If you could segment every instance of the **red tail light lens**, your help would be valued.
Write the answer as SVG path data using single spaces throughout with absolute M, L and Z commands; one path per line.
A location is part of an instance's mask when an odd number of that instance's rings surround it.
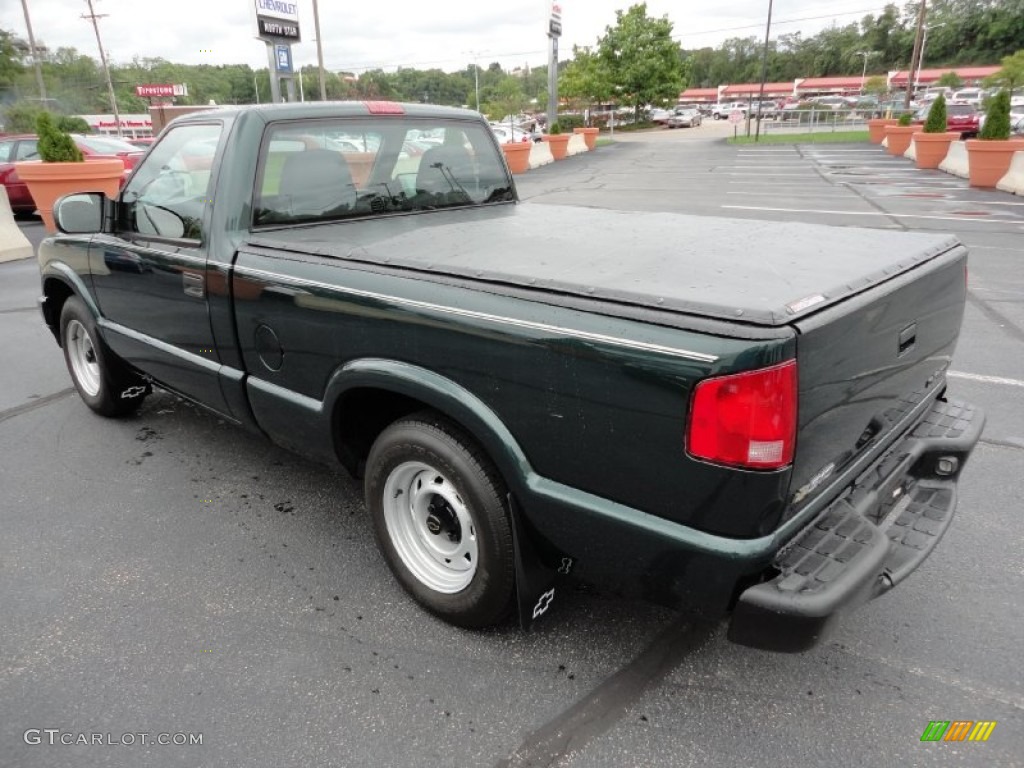
M 792 462 L 795 446 L 797 407 L 797 361 L 789 361 L 783 364 L 763 369 L 704 380 L 697 385 L 693 396 L 687 440 L 687 451 L 696 458 L 716 463 L 754 469 L 773 469 L 783 467 Z

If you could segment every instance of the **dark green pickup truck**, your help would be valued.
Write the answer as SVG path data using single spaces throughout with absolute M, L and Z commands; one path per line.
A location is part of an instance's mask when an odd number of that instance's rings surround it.
M 133 412 L 156 384 L 296 451 L 338 463 L 365 480 L 366 503 L 383 554 L 400 583 L 428 610 L 463 627 L 494 625 L 515 609 L 525 625 L 549 610 L 560 575 L 569 573 L 712 617 L 730 615 L 732 640 L 768 649 L 801 650 L 817 642 L 836 614 L 894 587 L 931 553 L 953 518 L 960 474 L 985 422 L 978 408 L 946 398 L 946 373 L 959 334 L 966 292 L 966 250 L 952 237 L 521 204 L 499 149 L 483 117 L 472 111 L 371 102 L 228 108 L 183 117 L 165 129 L 115 201 L 94 193 L 67 196 L 54 209 L 60 233 L 41 244 L 42 309 L 83 401 L 104 416 Z

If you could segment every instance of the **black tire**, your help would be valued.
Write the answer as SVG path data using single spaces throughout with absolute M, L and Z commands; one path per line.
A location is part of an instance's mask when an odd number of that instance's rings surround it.
M 83 401 L 94 411 L 105 416 L 120 416 L 135 412 L 152 389 L 150 385 L 133 372 L 106 347 L 98 333 L 93 315 L 79 297 L 73 295 L 64 302 L 60 318 L 60 338 L 66 364 L 73 383 Z
M 449 623 L 466 628 L 483 628 L 497 624 L 507 617 L 512 604 L 515 582 L 514 553 L 510 515 L 507 505 L 507 491 L 499 475 L 482 450 L 456 426 L 433 412 L 423 412 L 401 419 L 385 429 L 374 442 L 367 461 L 365 476 L 365 495 L 379 549 L 401 585 L 421 606 Z M 443 575 L 447 567 L 430 561 L 429 548 L 435 543 L 446 546 L 462 547 L 470 530 L 474 536 L 475 558 L 472 576 L 451 574 L 455 581 L 469 577 L 468 584 L 447 585 L 447 591 L 437 588 L 413 571 L 417 568 L 440 568 Z M 404 479 L 417 471 L 431 478 L 431 471 L 444 481 L 435 495 L 431 485 L 403 486 Z M 423 498 L 429 497 L 431 514 L 419 525 L 414 510 L 417 492 Z M 454 512 L 445 495 L 457 494 L 459 513 Z M 438 523 L 438 517 L 448 516 L 443 530 Z M 467 513 L 472 525 L 465 524 Z

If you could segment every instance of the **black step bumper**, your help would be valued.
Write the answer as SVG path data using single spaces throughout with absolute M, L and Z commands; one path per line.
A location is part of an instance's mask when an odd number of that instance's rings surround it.
M 773 567 L 779 575 L 741 592 L 729 627 L 729 638 L 736 643 L 773 651 L 794 652 L 805 650 L 820 641 L 840 614 L 891 589 L 918 567 L 936 546 L 950 525 L 956 505 L 958 477 L 983 430 L 985 418 L 981 409 L 962 401 L 937 401 L 921 422 L 793 539 L 774 559 Z

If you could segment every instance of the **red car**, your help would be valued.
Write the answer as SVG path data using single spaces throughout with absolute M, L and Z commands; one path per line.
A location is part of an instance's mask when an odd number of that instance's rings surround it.
M 0 136 L 0 181 L 6 189 L 13 213 L 30 213 L 37 209 L 26 186 L 19 178 L 14 165 L 17 162 L 40 159 L 37 150 L 37 136 L 31 134 Z M 73 139 L 87 160 L 117 158 L 121 159 L 125 167 L 122 183 L 145 152 L 123 140 L 113 137 L 72 135 Z
M 947 125 L 946 130 L 950 132 L 960 132 L 963 139 L 976 137 L 980 130 L 980 123 L 981 115 L 973 105 L 965 104 L 948 104 L 947 109 Z

